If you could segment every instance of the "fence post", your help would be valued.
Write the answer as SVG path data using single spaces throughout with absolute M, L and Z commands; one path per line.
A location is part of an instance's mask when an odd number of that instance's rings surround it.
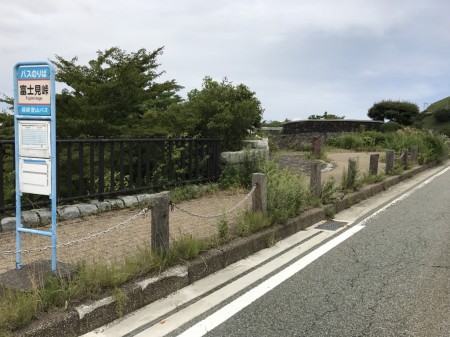
M 415 145 L 413 147 L 412 145 L 411 154 L 411 160 L 414 164 L 415 163 L 418 161 L 418 147 L 419 146 Z
M 386 174 L 391 174 L 393 173 L 394 165 L 394 157 L 395 153 L 394 150 L 387 150 L 386 153 L 386 169 L 385 167 Z
M 263 214 L 267 214 L 267 176 L 262 173 L 252 173 L 252 185 L 256 185 L 255 191 L 252 196 L 252 212 L 259 212 Z
M 166 253 L 169 251 L 169 210 L 170 192 L 166 191 L 154 195 L 154 197 L 151 202 L 151 249 L 157 253 L 157 254 Z
M 313 196 L 319 198 L 321 197 L 322 190 L 321 183 L 321 163 L 316 161 L 317 162 L 312 162 L 311 166 L 310 183 L 310 191 Z
M 371 154 L 370 156 L 369 173 L 371 175 L 376 175 L 378 174 L 378 170 L 379 154 Z
M 401 157 L 401 162 L 404 169 L 407 169 L 408 159 L 408 151 L 407 149 L 403 149 Z
M 312 140 L 313 154 L 316 159 L 320 158 L 321 152 L 321 138 L 318 136 L 314 136 Z

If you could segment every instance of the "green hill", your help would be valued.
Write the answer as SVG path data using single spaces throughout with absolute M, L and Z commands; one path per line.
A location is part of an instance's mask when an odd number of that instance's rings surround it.
M 427 109 L 426 108 L 426 112 L 431 113 L 433 113 L 438 110 L 443 109 L 450 109 L 450 96 L 448 97 L 443 99 L 429 105 Z

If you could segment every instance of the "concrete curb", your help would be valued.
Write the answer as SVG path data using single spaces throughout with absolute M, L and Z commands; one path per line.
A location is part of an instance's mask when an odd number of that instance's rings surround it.
M 406 179 L 424 171 L 433 166 L 429 165 L 423 165 L 404 172 L 398 176 L 390 177 L 379 183 L 364 187 L 358 191 L 347 195 L 341 200 L 333 204 L 318 208 L 311 209 L 290 220 L 283 226 L 269 228 L 248 237 L 238 238 L 226 245 L 211 250 L 190 261 L 184 266 L 177 266 L 169 269 L 158 275 L 127 283 L 120 288 L 120 296 L 108 295 L 101 299 L 80 305 L 63 313 L 56 313 L 49 319 L 35 321 L 23 330 L 16 332 L 14 336 L 29 337 L 56 337 L 70 335 L 80 335 L 99 327 L 166 296 L 233 263 L 269 246 L 273 240 L 281 240 L 326 218 L 327 211 L 330 207 L 335 212 L 339 212 L 356 204 Z

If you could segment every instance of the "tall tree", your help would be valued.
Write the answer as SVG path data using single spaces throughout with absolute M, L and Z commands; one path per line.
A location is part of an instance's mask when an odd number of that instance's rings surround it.
M 57 95 L 58 129 L 60 136 L 113 136 L 121 135 L 124 130 L 138 124 L 143 115 L 148 109 L 163 110 L 173 103 L 180 102 L 181 98 L 176 94 L 182 87 L 173 80 L 157 83 L 156 81 L 163 73 L 158 70 L 157 57 L 162 54 L 164 48 L 159 48 L 151 52 L 141 49 L 136 52 L 128 53 L 116 47 L 97 52 L 97 58 L 89 61 L 87 65 L 77 65 L 77 57 L 67 60 L 57 54 L 54 62 L 57 71 L 56 80 L 66 84 L 68 88 L 63 89 L 61 94 Z
M 368 111 L 368 115 L 372 120 L 383 121 L 387 119 L 391 121 L 396 122 L 402 125 L 411 125 L 419 114 L 419 107 L 415 104 L 410 102 L 404 101 L 400 101 L 384 100 L 374 104 Z
M 234 85 L 226 78 L 220 82 L 215 81 L 209 77 L 205 77 L 201 90 L 195 89 L 188 93 L 188 101 L 185 103 L 188 111 L 196 116 L 195 132 L 206 137 L 219 137 L 223 139 L 223 147 L 227 150 L 240 150 L 241 148 L 243 139 L 247 136 L 248 130 L 254 127 L 259 127 L 262 119 L 263 110 L 260 102 L 256 97 L 255 93 L 250 90 L 246 85 L 242 84 Z
M 143 124 L 153 128 L 156 134 L 178 136 L 220 137 L 223 141 L 222 150 L 240 150 L 242 146 L 242 141 L 248 134 L 248 130 L 260 126 L 263 110 L 260 102 L 249 88 L 243 84 L 235 85 L 226 79 L 218 82 L 209 77 L 205 77 L 201 89 L 191 90 L 187 95 L 187 100 L 178 104 L 173 104 L 166 110 L 162 112 L 154 111 L 149 111 L 144 115 Z

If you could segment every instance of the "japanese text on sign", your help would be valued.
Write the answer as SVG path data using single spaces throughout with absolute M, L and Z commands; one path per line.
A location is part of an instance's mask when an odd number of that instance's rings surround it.
M 38 115 L 50 115 L 51 95 L 51 87 L 50 70 L 49 66 L 22 66 L 17 69 L 18 89 L 17 87 L 18 95 L 18 103 L 19 107 L 17 111 L 21 114 Z

